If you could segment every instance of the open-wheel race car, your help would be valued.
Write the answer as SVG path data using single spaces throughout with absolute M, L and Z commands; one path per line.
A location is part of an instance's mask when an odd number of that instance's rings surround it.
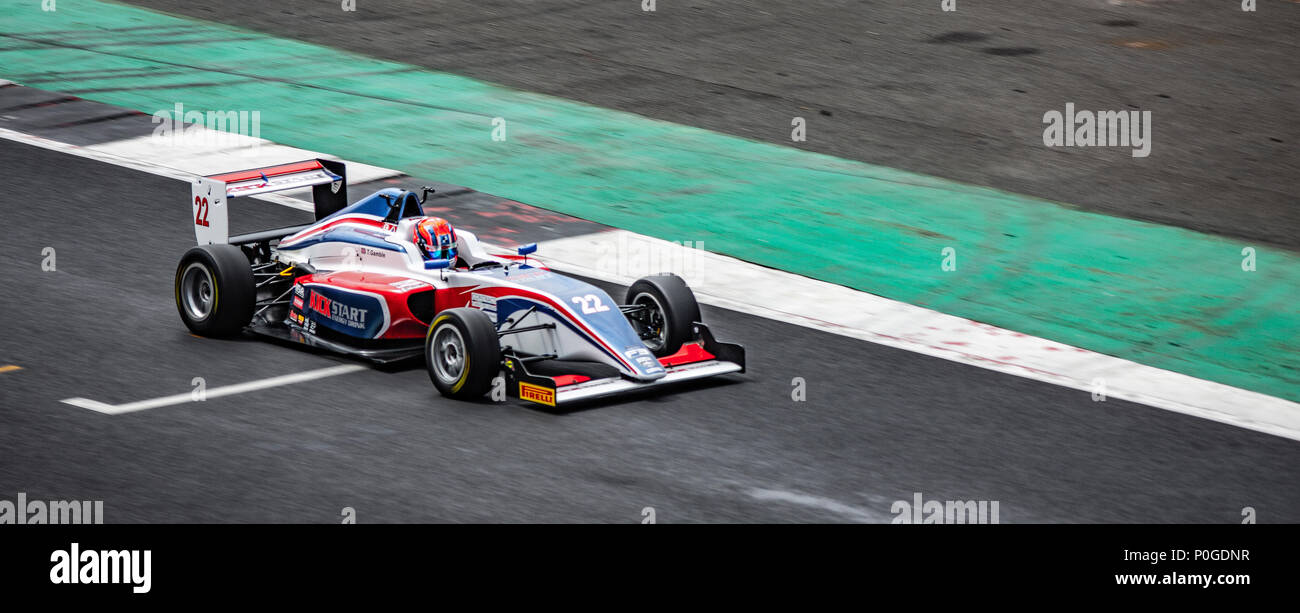
M 445 219 L 426 216 L 422 206 L 432 189 L 419 193 L 388 187 L 348 205 L 345 165 L 339 161 L 319 159 L 198 178 L 192 188 L 192 216 L 197 242 L 181 259 L 175 276 L 175 299 L 181 318 L 191 331 L 202 336 L 230 336 L 251 332 L 384 363 L 423 356 L 433 385 L 445 396 L 466 399 L 484 396 L 501 375 L 508 396 L 552 406 L 745 370 L 744 347 L 717 341 L 702 320 L 694 294 L 680 277 L 669 274 L 647 276 L 631 284 L 621 305 L 597 286 L 553 272 L 532 258 L 536 244 L 494 254 L 469 231 L 455 228 Z M 315 222 L 230 236 L 228 214 L 230 199 L 311 187 Z

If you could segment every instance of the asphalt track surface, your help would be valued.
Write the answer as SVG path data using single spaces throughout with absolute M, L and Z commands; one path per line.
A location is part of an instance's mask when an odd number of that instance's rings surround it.
M 357 0 L 355 13 L 341 10 L 342 2 L 235 0 L 216 2 L 133 0 L 132 4 L 239 26 L 694 126 L 1073 204 L 1086 209 L 1300 249 L 1300 148 L 1300 66 L 1296 62 L 1300 4 L 1261 0 L 1255 13 L 1242 12 L 1240 3 L 1211 0 L 957 0 L 955 13 L 942 12 L 940 0 L 826 0 L 815 2 L 657 1 L 654 13 L 641 11 L 642 1 L 546 0 Z M 1132 158 L 1128 148 L 1047 148 L 1042 142 L 1044 112 L 1063 111 L 1070 101 L 1080 110 L 1152 111 L 1153 147 L 1149 158 Z M 791 119 L 799 115 L 808 121 L 807 142 L 791 142 Z
M 347 360 L 254 339 L 215 340 L 192 337 L 177 316 L 171 295 L 175 261 L 192 243 L 185 183 L 1 140 L 0 164 L 6 171 L 0 214 L 5 240 L 0 299 L 0 363 L 24 367 L 0 375 L 0 495 L 47 499 L 103 500 L 108 522 L 338 522 L 343 507 L 353 507 L 360 522 L 641 522 L 643 507 L 654 507 L 657 522 L 811 522 L 890 521 L 892 503 L 921 492 L 926 500 L 997 500 L 1005 522 L 1240 522 L 1242 507 L 1254 506 L 1260 522 L 1300 522 L 1300 494 L 1293 483 L 1300 450 L 1292 441 L 1121 401 L 1094 402 L 1089 394 L 706 306 L 703 314 L 722 338 L 747 344 L 749 373 L 559 415 L 518 403 L 459 403 L 438 397 L 421 365 L 348 374 L 305 383 L 110 417 L 58 402 L 73 396 L 118 404 L 190 391 L 192 378 L 202 376 L 210 388 L 334 365 Z M 253 228 L 301 222 L 304 212 L 251 200 L 233 205 L 232 218 Z M 792 377 L 807 379 L 807 402 L 791 401 Z M 41 271 L 43 248 L 55 247 L 57 271 Z

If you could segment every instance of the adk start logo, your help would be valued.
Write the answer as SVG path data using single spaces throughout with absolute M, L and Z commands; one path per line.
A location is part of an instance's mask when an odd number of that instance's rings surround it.
M 359 307 L 353 307 L 339 303 L 317 292 L 312 292 L 310 300 L 310 308 L 336 322 L 355 328 L 364 329 L 366 326 L 367 310 Z

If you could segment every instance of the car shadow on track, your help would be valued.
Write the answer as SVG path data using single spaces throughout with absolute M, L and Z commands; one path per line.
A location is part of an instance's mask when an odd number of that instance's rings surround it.
M 676 402 L 680 394 L 730 386 L 746 382 L 750 379 L 742 374 L 731 374 L 712 378 L 687 381 L 632 391 L 621 395 L 580 401 L 561 407 L 555 407 L 514 399 L 495 401 L 488 397 L 456 401 L 469 405 L 501 406 L 506 404 L 554 416 L 562 416 L 639 402 L 666 403 Z M 337 360 L 341 362 L 365 365 L 385 374 L 401 374 L 426 368 L 423 359 L 419 356 L 388 362 L 378 363 L 354 356 L 342 355 L 324 348 L 306 345 L 272 337 L 244 335 L 236 341 L 268 343 Z M 431 382 L 430 393 L 436 394 Z

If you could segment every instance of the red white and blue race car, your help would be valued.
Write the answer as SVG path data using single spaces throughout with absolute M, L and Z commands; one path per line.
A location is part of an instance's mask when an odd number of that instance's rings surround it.
M 509 396 L 552 406 L 745 370 L 745 352 L 740 345 L 717 342 L 702 320 L 694 295 L 681 278 L 668 274 L 644 277 L 630 286 L 622 305 L 592 284 L 557 274 L 529 257 L 537 245 L 525 245 L 510 253 L 492 253 L 470 232 L 424 214 L 423 203 L 432 189 L 419 194 L 389 187 L 348 205 L 345 167 L 341 162 L 320 159 L 198 178 L 192 188 L 192 217 L 198 244 L 182 257 L 175 275 L 175 299 L 182 320 L 198 336 L 229 336 L 251 332 L 381 362 L 424 357 L 431 381 L 444 396 L 476 399 L 501 383 Z M 232 198 L 311 187 L 315 223 L 229 236 L 228 205 Z

